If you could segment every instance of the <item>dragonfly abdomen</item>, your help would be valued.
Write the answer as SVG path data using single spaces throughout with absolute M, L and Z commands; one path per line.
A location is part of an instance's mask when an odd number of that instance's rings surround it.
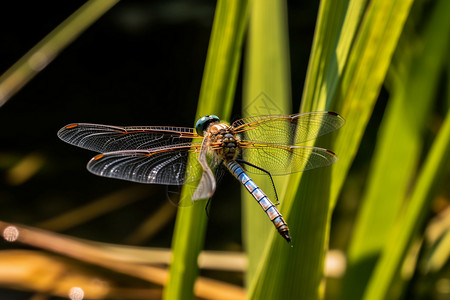
M 245 172 L 242 168 L 235 160 L 230 160 L 225 163 L 230 172 L 241 182 L 260 205 L 266 213 L 277 229 L 281 236 L 289 242 L 291 241 L 289 233 L 289 229 L 287 224 L 281 214 L 276 208 L 275 206 L 264 193 Z

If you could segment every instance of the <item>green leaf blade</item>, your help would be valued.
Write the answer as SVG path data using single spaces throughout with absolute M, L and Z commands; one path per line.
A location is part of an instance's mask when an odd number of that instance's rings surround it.
M 196 116 L 198 118 L 205 115 L 214 114 L 226 119 L 230 116 L 233 103 L 242 49 L 243 35 L 247 22 L 247 1 L 223 1 L 218 1 L 211 36 Z M 173 253 L 169 281 L 164 291 L 164 299 L 193 299 L 194 284 L 198 273 L 197 257 L 203 246 L 206 229 L 207 217 L 203 205 L 193 205 L 192 207 L 179 209 L 177 216 L 172 247 Z M 190 200 L 192 191 L 187 192 L 188 188 L 184 188 L 181 196 Z
M 285 1 L 255 1 L 251 4 L 246 62 L 244 72 L 243 101 L 243 113 L 244 117 L 248 116 L 278 114 L 289 114 L 291 110 L 290 64 L 286 14 L 287 16 L 287 9 Z M 263 256 L 263 252 L 268 241 L 276 233 L 276 240 L 281 238 L 263 210 L 243 186 L 241 194 L 243 211 L 243 240 L 249 260 L 249 265 L 246 276 L 246 283 L 250 285 L 256 273 Z M 273 187 L 266 176 L 252 176 L 253 180 L 258 184 L 263 191 L 271 191 Z M 273 177 L 281 204 L 283 199 L 286 177 Z M 275 204 L 277 199 L 271 199 Z M 258 167 L 266 167 L 262 165 Z

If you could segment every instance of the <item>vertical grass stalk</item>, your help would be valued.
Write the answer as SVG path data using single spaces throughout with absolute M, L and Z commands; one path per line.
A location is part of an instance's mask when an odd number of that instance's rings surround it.
M 241 56 L 243 36 L 247 21 L 247 1 L 233 0 L 220 0 L 217 4 L 207 57 L 199 99 L 196 118 L 209 114 L 215 114 L 227 120 L 231 113 Z M 193 299 L 193 292 L 195 280 L 198 274 L 197 257 L 203 246 L 206 227 L 206 217 L 204 205 L 195 205 L 190 207 L 179 209 L 177 216 L 172 246 L 172 260 L 169 281 L 164 291 L 164 299 Z M 181 196 L 189 199 L 192 195 L 184 188 Z
M 385 76 L 409 10 L 412 1 L 398 1 L 376 0 L 366 6 L 366 1 L 354 0 L 345 5 L 334 1 L 321 1 L 317 26 L 302 103 L 301 111 L 334 110 L 344 116 L 348 123 L 336 134 L 336 146 L 330 148 L 338 154 L 340 161 L 332 168 L 324 168 L 307 172 L 303 174 L 291 176 L 287 193 L 282 205 L 292 232 L 295 247 L 291 248 L 284 246 L 282 241 L 274 240 L 270 247 L 249 291 L 252 299 L 281 298 L 290 299 L 294 297 L 306 299 L 319 299 L 323 297 L 323 269 L 325 253 L 328 243 L 331 215 L 338 194 L 358 147 Z M 322 140 L 320 146 L 331 146 Z M 278 280 L 278 284 L 273 284 L 274 278 Z
M 287 14 L 287 9 L 285 1 L 278 1 L 264 0 L 262 1 L 253 1 L 249 11 L 249 30 L 244 74 L 243 95 L 243 116 L 278 114 L 291 114 L 290 58 L 289 60 Z M 255 273 L 268 239 L 274 233 L 275 229 L 265 214 L 243 186 L 241 192 L 243 212 L 243 240 L 249 260 L 246 276 L 246 284 L 250 283 Z M 274 179 L 280 201 L 283 204 L 286 177 L 275 177 Z M 254 175 L 253 178 L 264 191 L 270 192 L 273 188 L 267 177 Z M 276 234 L 278 238 L 282 238 Z

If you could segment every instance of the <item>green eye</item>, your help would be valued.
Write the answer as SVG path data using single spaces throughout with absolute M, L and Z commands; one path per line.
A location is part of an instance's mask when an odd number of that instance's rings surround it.
M 210 123 L 215 122 L 220 122 L 220 120 L 217 116 L 213 115 L 207 115 L 207 116 L 200 118 L 197 122 L 195 127 L 197 132 L 200 136 L 203 136 L 203 132 L 207 129 Z

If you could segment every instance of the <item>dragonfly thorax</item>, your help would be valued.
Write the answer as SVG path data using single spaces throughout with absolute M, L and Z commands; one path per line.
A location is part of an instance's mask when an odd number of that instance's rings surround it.
M 220 158 L 227 161 L 236 158 L 238 153 L 238 149 L 239 137 L 234 133 L 229 125 L 224 123 L 210 125 L 209 130 L 208 130 L 211 135 L 211 147 Z

